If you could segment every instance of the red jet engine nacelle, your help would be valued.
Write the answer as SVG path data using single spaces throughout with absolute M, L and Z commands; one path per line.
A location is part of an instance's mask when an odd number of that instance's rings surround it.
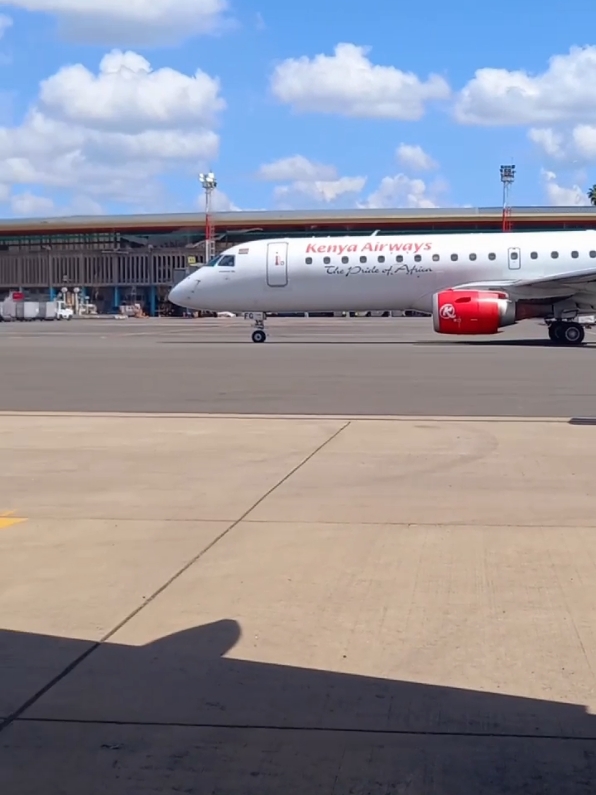
M 504 292 L 455 290 L 446 290 L 436 294 L 433 298 L 433 323 L 435 331 L 442 334 L 463 335 L 489 335 L 497 333 L 500 328 L 514 324 L 517 320 L 515 302 L 511 301 Z

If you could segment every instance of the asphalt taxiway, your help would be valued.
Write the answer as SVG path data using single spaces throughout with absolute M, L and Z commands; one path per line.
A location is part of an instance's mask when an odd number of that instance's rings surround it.
M 195 412 L 234 414 L 295 414 L 479 416 L 591 416 L 596 414 L 596 334 L 588 331 L 587 344 L 577 349 L 553 346 L 547 339 L 545 327 L 533 322 L 525 322 L 494 337 L 468 339 L 440 337 L 433 332 L 429 318 L 273 319 L 268 322 L 269 340 L 261 345 L 250 342 L 251 324 L 240 319 L 214 320 L 88 320 L 69 323 L 0 324 L 0 410 Z
M 0 326 L 0 696 L 0 792 L 12 795 L 120 795 L 185 792 L 206 795 L 368 795 L 373 792 L 424 795 L 592 795 L 596 776 L 596 522 L 593 481 L 596 463 L 594 348 L 564 349 L 543 345 L 544 329 L 536 325 L 478 345 L 434 338 L 424 319 L 273 321 L 270 344 L 254 345 L 247 324 L 234 321 L 78 321 L 66 324 Z

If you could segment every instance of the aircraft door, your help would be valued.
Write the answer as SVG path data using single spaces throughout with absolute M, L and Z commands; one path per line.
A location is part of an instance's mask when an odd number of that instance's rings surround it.
M 271 287 L 285 287 L 288 283 L 288 243 L 267 243 L 267 260 L 266 265 L 267 285 Z
M 521 268 L 521 252 L 520 248 L 508 248 L 508 268 L 512 270 Z

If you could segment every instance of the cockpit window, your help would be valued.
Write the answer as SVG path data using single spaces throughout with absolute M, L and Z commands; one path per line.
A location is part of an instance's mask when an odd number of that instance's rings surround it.
M 235 255 L 223 255 L 218 263 L 218 267 L 235 267 Z
M 217 255 L 214 257 L 206 263 L 203 267 L 214 267 L 222 257 L 222 255 Z

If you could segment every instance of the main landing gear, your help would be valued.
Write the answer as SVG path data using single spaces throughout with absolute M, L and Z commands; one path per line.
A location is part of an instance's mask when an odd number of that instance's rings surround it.
M 548 333 L 551 341 L 568 345 L 579 345 L 584 341 L 585 335 L 585 330 L 581 323 L 556 320 L 549 324 Z
M 253 343 L 263 343 L 266 341 L 267 337 L 264 326 L 265 318 L 265 313 L 249 312 L 244 315 L 245 319 L 252 320 L 254 323 L 255 329 L 251 336 Z

